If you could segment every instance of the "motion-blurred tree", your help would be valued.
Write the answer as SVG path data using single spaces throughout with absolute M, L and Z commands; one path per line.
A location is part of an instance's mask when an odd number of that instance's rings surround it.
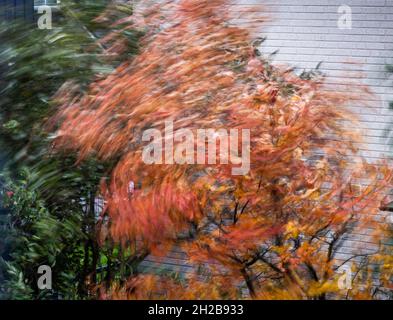
M 137 240 L 145 244 L 155 255 L 164 255 L 173 244 L 182 247 L 194 264 L 202 266 L 183 282 L 163 277 L 135 276 L 124 286 L 114 286 L 103 294 L 103 298 L 240 298 L 245 289 L 252 298 L 273 299 L 325 299 L 330 296 L 357 298 L 372 297 L 371 262 L 380 252 L 378 244 L 373 252 L 357 248 L 347 261 L 338 259 L 338 253 L 346 238 L 354 231 L 366 232 L 371 226 L 375 226 L 374 240 L 377 245 L 383 236 L 374 218 L 391 185 L 393 172 L 385 165 L 370 165 L 358 154 L 356 133 L 346 129 L 345 123 L 355 121 L 355 116 L 346 110 L 346 106 L 355 102 L 360 104 L 369 93 L 366 87 L 348 84 L 347 93 L 326 90 L 323 78 L 301 78 L 288 69 L 273 67 L 269 61 L 259 57 L 249 30 L 232 23 L 232 12 L 227 0 L 180 0 L 161 3 L 133 16 L 135 25 L 142 25 L 147 31 L 141 42 L 143 46 L 137 58 L 120 65 L 110 76 L 91 85 L 87 94 L 82 97 L 66 88 L 60 93 L 65 105 L 54 120 L 61 122 L 54 145 L 56 150 L 78 150 L 80 162 L 93 154 L 102 160 L 114 162 L 110 180 L 102 182 L 102 192 L 107 202 L 108 221 L 101 228 L 101 240 L 110 234 L 126 248 Z M 214 165 L 168 163 L 148 164 L 141 158 L 147 144 L 142 142 L 143 133 L 152 128 L 164 131 L 164 121 L 173 121 L 175 132 L 188 130 L 195 134 L 197 129 L 251 129 L 251 168 L 244 175 L 232 176 L 232 164 L 219 163 Z M 339 288 L 337 270 L 346 262 L 353 262 L 353 288 Z M 184 158 L 184 135 L 182 141 L 175 138 L 173 150 Z M 193 139 L 191 156 L 197 157 L 197 149 L 207 146 L 205 139 L 198 144 Z M 130 193 L 129 182 L 134 182 L 137 187 Z M 239 146 L 245 141 L 240 137 Z
M 0 30 L 0 66 L 3 71 L 0 77 L 0 141 L 2 177 L 1 243 L 0 248 L 2 257 L 0 265 L 6 278 L 0 289 L 4 296 L 10 298 L 89 298 L 97 278 L 112 268 L 112 276 L 118 275 L 119 264 L 127 255 L 120 252 L 115 245 L 99 248 L 95 231 L 99 210 L 96 198 L 100 179 L 105 175 L 107 164 L 98 162 L 92 159 L 82 164 L 75 164 L 75 156 L 69 153 L 53 154 L 51 144 L 53 139 L 44 128 L 48 118 L 57 107 L 53 95 L 66 83 L 82 94 L 90 81 L 104 77 L 124 59 L 133 56 L 137 51 L 138 33 L 130 29 L 115 33 L 116 37 L 106 38 L 109 31 L 113 32 L 121 26 L 98 20 L 103 12 L 117 21 L 132 14 L 132 9 L 129 5 L 113 4 L 109 1 L 62 1 L 61 10 L 57 13 L 51 30 L 42 30 L 20 21 L 2 23 Z M 50 292 L 39 292 L 36 285 L 37 269 L 40 264 L 51 265 L 55 274 L 54 290 Z M 105 266 L 98 276 L 97 271 L 101 265 Z
M 62 8 L 53 24 L 53 29 L 47 29 L 41 30 L 36 26 L 19 21 L 12 23 L 8 21 L 1 24 L 0 35 L 0 66 L 3 71 L 0 78 L 0 91 L 2 98 L 0 102 L 0 140 L 3 159 L 11 158 L 12 163 L 18 160 L 32 160 L 36 156 L 41 157 L 42 148 L 38 147 L 45 138 L 42 128 L 43 124 L 53 109 L 52 95 L 67 81 L 73 81 L 81 92 L 85 89 L 85 85 L 94 78 L 101 77 L 110 72 L 117 63 L 126 57 L 119 55 L 115 56 L 111 54 L 111 47 L 99 42 L 99 38 L 103 38 L 111 27 L 91 19 L 97 16 L 108 8 L 108 1 L 93 1 L 86 0 L 77 2 L 69 1 L 63 1 Z M 124 39 L 128 38 L 126 54 L 129 56 L 135 54 L 138 34 L 130 32 L 122 34 Z M 131 14 L 129 7 L 119 7 L 117 12 L 123 14 Z M 122 16 L 118 14 L 118 19 Z

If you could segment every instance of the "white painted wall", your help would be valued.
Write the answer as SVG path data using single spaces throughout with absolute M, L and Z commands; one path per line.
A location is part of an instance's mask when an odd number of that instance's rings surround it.
M 374 108 L 354 108 L 355 112 L 359 115 L 366 139 L 366 145 L 361 146 L 362 153 L 371 160 L 375 160 L 390 152 L 384 136 L 384 130 L 388 124 L 393 122 L 393 111 L 388 110 L 388 102 L 393 100 L 393 78 L 388 79 L 389 75 L 385 70 L 385 64 L 393 62 L 393 0 L 234 0 L 233 10 L 238 13 L 256 4 L 265 4 L 265 12 L 255 12 L 253 18 L 236 20 L 245 25 L 250 24 L 252 20 L 267 14 L 271 20 L 261 27 L 259 34 L 268 38 L 261 48 L 262 53 L 268 54 L 279 50 L 274 59 L 276 63 L 298 67 L 300 70 L 313 68 L 322 61 L 321 69 L 329 78 L 328 82 L 335 84 L 345 80 L 359 78 L 361 72 L 364 78 L 362 82 L 370 86 L 375 95 Z M 337 10 L 343 5 L 347 5 L 352 11 L 352 29 L 338 29 L 338 20 L 341 15 Z M 355 62 L 360 64 L 352 64 L 348 62 Z

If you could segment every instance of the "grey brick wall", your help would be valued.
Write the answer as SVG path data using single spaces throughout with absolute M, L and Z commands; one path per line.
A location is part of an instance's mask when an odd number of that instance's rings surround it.
M 261 48 L 263 53 L 268 54 L 278 50 L 278 54 L 274 58 L 275 63 L 286 64 L 297 67 L 301 70 L 313 68 L 322 61 L 321 69 L 329 78 L 328 82 L 334 84 L 340 83 L 344 80 L 354 80 L 360 77 L 365 77 L 360 81 L 370 86 L 375 95 L 372 102 L 375 106 L 371 109 L 352 107 L 361 120 L 361 127 L 366 137 L 366 143 L 361 146 L 364 155 L 371 160 L 377 160 L 390 151 L 384 136 L 384 129 L 393 122 L 393 112 L 388 109 L 388 102 L 393 100 L 392 79 L 388 79 L 388 75 L 385 70 L 385 64 L 393 62 L 393 0 L 235 0 L 233 10 L 240 13 L 254 4 L 261 3 L 265 4 L 265 12 L 255 12 L 253 18 L 257 18 L 267 14 L 270 19 L 261 29 L 259 34 L 268 38 Z M 351 7 L 352 17 L 352 29 L 339 29 L 337 23 L 341 14 L 337 11 L 342 4 Z M 237 21 L 242 24 L 250 24 L 250 19 L 244 19 L 240 17 Z

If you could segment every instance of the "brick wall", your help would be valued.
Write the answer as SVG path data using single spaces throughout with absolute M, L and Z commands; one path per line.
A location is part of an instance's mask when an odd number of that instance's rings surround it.
M 362 130 L 366 136 L 366 143 L 361 146 L 364 155 L 371 160 L 377 160 L 390 151 L 384 136 L 384 130 L 393 120 L 393 112 L 387 109 L 388 102 L 393 100 L 392 79 L 388 80 L 388 75 L 385 70 L 385 64 L 393 62 L 393 0 L 246 0 L 236 0 L 234 10 L 242 11 L 251 5 L 257 3 L 264 3 L 266 7 L 266 13 L 255 13 L 255 18 L 267 13 L 271 21 L 261 28 L 260 35 L 268 38 L 261 48 L 263 53 L 268 54 L 279 50 L 274 58 L 274 62 L 297 66 L 299 70 L 313 68 L 322 61 L 321 69 L 329 78 L 329 82 L 334 84 L 346 80 L 353 80 L 363 76 L 362 82 L 369 85 L 376 96 L 372 102 L 375 106 L 371 108 L 358 108 L 354 107 L 354 111 L 360 116 Z M 348 5 L 352 12 L 352 29 L 338 29 L 338 20 L 341 15 L 338 10 L 342 4 Z M 238 19 L 241 23 L 246 25 L 250 22 L 245 19 Z

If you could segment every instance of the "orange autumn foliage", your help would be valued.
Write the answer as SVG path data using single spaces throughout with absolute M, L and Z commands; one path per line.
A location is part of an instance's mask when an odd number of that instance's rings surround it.
M 106 79 L 92 83 L 88 95 L 76 96 L 66 88 L 57 95 L 63 106 L 55 119 L 60 125 L 54 145 L 56 149 L 78 150 L 80 162 L 90 155 L 116 163 L 109 180 L 102 183 L 102 194 L 107 202 L 106 210 L 110 217 L 110 235 L 120 241 L 139 239 L 151 250 L 157 252 L 176 243 L 184 249 L 194 265 L 205 265 L 204 272 L 195 271 L 184 283 L 156 276 L 141 276 L 134 278 L 123 288 L 113 287 L 103 298 L 221 298 L 300 299 L 324 298 L 333 293 L 365 298 L 368 294 L 366 280 L 362 289 L 344 292 L 337 287 L 337 270 L 341 262 L 335 257 L 346 235 L 356 230 L 379 229 L 374 218 L 391 185 L 393 172 L 384 164 L 374 165 L 368 163 L 358 155 L 358 137 L 345 123 L 356 123 L 355 116 L 345 108 L 354 102 L 361 106 L 370 94 L 364 86 L 348 84 L 345 93 L 325 87 L 324 78 L 306 79 L 285 68 L 272 67 L 269 61 L 258 56 L 251 30 L 232 23 L 233 13 L 227 0 L 183 0 L 165 2 L 159 6 L 153 6 L 130 18 L 133 28 L 139 25 L 146 30 L 139 56 L 121 65 Z M 250 129 L 251 169 L 246 175 L 233 176 L 231 164 L 146 164 L 141 160 L 145 144 L 141 139 L 144 130 L 155 128 L 163 131 L 165 120 L 173 120 L 175 130 L 188 129 L 194 132 L 199 128 L 230 129 Z M 129 185 L 132 180 L 138 187 L 130 192 Z M 381 232 L 375 232 L 376 243 L 380 240 Z M 357 255 L 368 256 L 359 248 Z

